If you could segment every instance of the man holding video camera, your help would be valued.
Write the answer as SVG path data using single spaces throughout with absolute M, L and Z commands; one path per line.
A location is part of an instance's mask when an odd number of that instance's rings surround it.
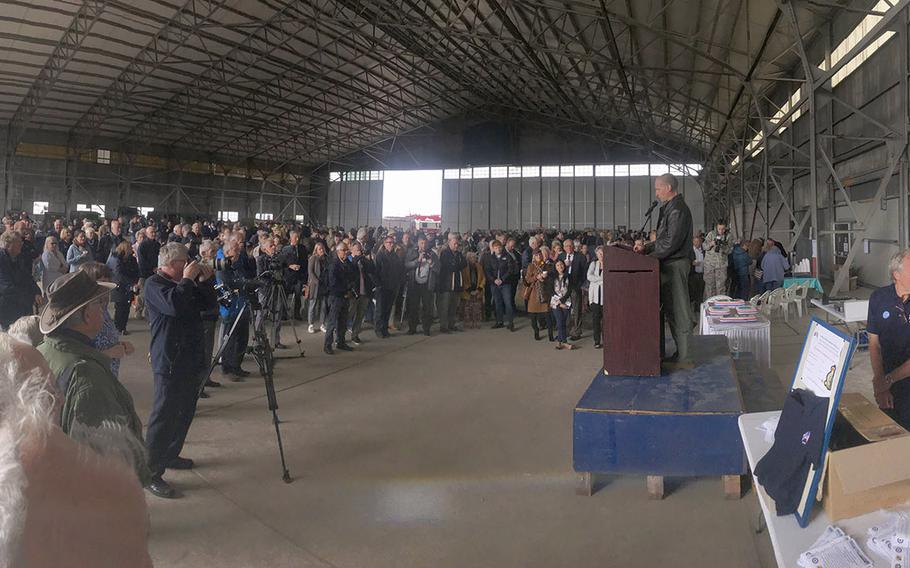
M 222 320 L 222 340 L 226 342 L 221 358 L 222 372 L 235 382 L 239 382 L 251 374 L 242 368 L 241 364 L 249 342 L 249 334 L 250 320 L 249 311 L 245 309 L 247 301 L 243 293 L 247 283 L 253 275 L 247 271 L 248 267 L 241 253 L 242 238 L 233 234 L 225 242 L 219 254 L 216 276 L 219 283 L 229 290 L 235 292 L 229 305 L 219 307 Z M 224 335 L 230 332 L 233 326 L 235 332 L 224 340 Z
M 265 276 L 273 280 L 281 280 L 286 268 L 296 272 L 300 270 L 300 264 L 288 264 L 285 260 L 283 255 L 279 254 L 277 244 L 277 238 L 272 236 L 264 236 L 259 239 L 259 255 L 256 259 L 257 277 L 261 278 Z M 281 323 L 286 314 L 284 313 L 287 306 L 275 304 L 280 301 L 278 296 L 267 298 L 269 287 L 264 285 L 260 290 L 260 300 L 263 307 L 263 317 L 270 313 L 275 322 L 274 348 L 279 349 L 288 349 L 280 340 Z M 270 300 L 274 305 L 267 305 Z
M 728 256 L 731 251 L 732 241 L 728 235 L 725 223 L 719 221 L 713 230 L 706 235 L 703 245 L 704 251 L 703 276 L 705 285 L 704 298 L 727 294 Z

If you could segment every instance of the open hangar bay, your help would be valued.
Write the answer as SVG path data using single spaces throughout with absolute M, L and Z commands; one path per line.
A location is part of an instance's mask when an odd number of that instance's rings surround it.
M 799 258 L 811 258 L 831 296 L 845 289 L 852 274 L 867 288 L 885 285 L 889 255 L 908 246 L 908 130 L 910 123 L 908 0 L 829 1 L 681 0 L 406 0 L 401 2 L 341 0 L 4 0 L 0 2 L 0 194 L 4 210 L 64 216 L 90 210 L 111 218 L 123 209 L 240 221 L 279 220 L 347 227 L 381 224 L 384 171 L 442 169 L 442 227 L 454 230 L 637 229 L 652 198 L 655 175 L 677 173 L 699 230 L 725 218 L 736 236 L 778 239 Z M 190 489 L 185 500 L 150 500 L 152 556 L 158 566 L 654 566 L 772 566 L 768 536 L 755 533 L 757 505 L 750 499 L 723 501 L 718 479 L 680 479 L 662 502 L 648 501 L 641 478 L 610 477 L 592 499 L 573 495 L 571 409 L 600 364 L 600 352 L 585 348 L 570 357 L 540 351 L 524 332 L 505 336 L 485 330 L 450 337 L 404 338 L 367 345 L 352 357 L 280 361 L 276 375 L 293 484 L 281 483 L 262 388 L 250 380 L 201 403 L 187 446 L 199 466 L 174 478 Z M 151 404 L 151 376 L 143 361 L 149 334 L 144 321 L 129 321 L 138 350 L 121 375 L 144 418 Z M 788 385 L 808 319 L 772 325 L 773 371 Z M 869 362 L 859 354 L 847 389 L 869 392 Z M 318 353 L 318 340 L 303 338 L 309 352 Z

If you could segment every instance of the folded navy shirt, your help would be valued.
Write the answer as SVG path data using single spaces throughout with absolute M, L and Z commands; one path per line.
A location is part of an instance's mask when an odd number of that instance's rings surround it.
M 786 398 L 778 426 L 775 432 L 775 441 L 768 453 L 757 463 L 754 472 L 758 481 L 775 501 L 777 515 L 787 515 L 797 511 L 807 480 L 810 465 L 819 468 L 824 440 L 829 398 L 819 397 L 810 391 L 802 389 L 793 389 Z

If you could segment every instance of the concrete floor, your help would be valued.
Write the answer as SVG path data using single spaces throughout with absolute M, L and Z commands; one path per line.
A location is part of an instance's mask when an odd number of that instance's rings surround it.
M 152 523 L 151 553 L 157 567 L 433 567 L 688 566 L 760 567 L 774 565 L 767 534 L 754 534 L 758 505 L 750 491 L 739 501 L 724 500 L 720 478 L 668 480 L 668 496 L 661 502 L 647 500 L 644 477 L 598 478 L 599 490 L 593 497 L 577 497 L 571 462 L 571 411 L 600 364 L 601 354 L 586 336 L 577 352 L 556 352 L 548 341 L 534 342 L 527 320 L 521 319 L 519 332 L 485 329 L 448 336 L 398 336 L 383 341 L 368 333 L 355 354 L 322 355 L 320 335 L 301 334 L 308 358 L 279 361 L 276 377 L 283 437 L 293 483 L 283 483 L 262 381 L 254 377 L 241 384 L 228 382 L 200 404 L 184 453 L 198 464 L 192 472 L 169 472 L 167 477 L 185 496 L 172 502 L 148 496 Z M 144 357 L 149 336 L 143 322 L 129 322 L 137 352 L 121 369 L 121 378 L 133 394 L 142 420 L 148 419 L 152 382 Z M 788 385 L 808 321 L 794 316 L 788 324 L 775 323 L 772 332 L 774 369 Z M 851 375 L 851 390 L 861 390 L 868 377 L 868 363 L 861 362 Z

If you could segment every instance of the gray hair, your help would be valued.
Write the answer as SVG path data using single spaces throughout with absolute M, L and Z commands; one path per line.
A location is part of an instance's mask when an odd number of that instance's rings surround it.
M 655 181 L 667 186 L 674 192 L 676 192 L 678 187 L 678 181 L 675 175 L 669 173 L 665 173 L 657 177 Z
M 895 277 L 894 275 L 902 273 L 904 261 L 908 258 L 910 258 L 910 249 L 906 249 L 893 255 L 889 262 L 889 273 L 893 281 Z
M 217 248 L 213 240 L 206 239 L 202 241 L 199 247 L 200 254 Z
M 538 240 L 537 238 L 532 236 L 531 238 L 530 236 L 528 243 L 529 247 L 533 248 L 533 247 L 537 242 L 538 244 Z
M 12 245 L 17 243 L 22 242 L 22 236 L 18 231 L 10 230 L 11 231 L 6 231 L 0 234 L 0 249 L 4 250 L 8 250 Z
M 40 317 L 36 315 L 30 315 L 21 317 L 11 324 L 8 329 L 8 333 L 12 338 L 35 347 L 44 339 L 44 335 L 41 333 L 39 325 Z
M 186 246 L 180 243 L 170 242 L 161 247 L 158 259 L 158 267 L 163 268 L 168 266 L 173 262 L 182 258 L 188 258 L 188 254 Z
M 20 565 L 20 547 L 27 507 L 25 491 L 27 480 L 20 456 L 20 449 L 24 442 L 42 442 L 52 427 L 54 396 L 48 389 L 49 377 L 41 368 L 22 369 L 22 349 L 31 349 L 5 333 L 0 333 L 0 388 L 0 485 L 3 489 L 0 493 L 0 566 Z

